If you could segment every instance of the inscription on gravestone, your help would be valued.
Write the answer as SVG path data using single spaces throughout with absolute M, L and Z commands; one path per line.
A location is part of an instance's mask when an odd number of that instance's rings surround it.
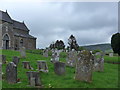
M 23 64 L 23 68 L 28 69 L 33 69 L 31 66 L 29 61 L 23 61 L 22 64 Z
M 5 64 L 6 62 L 6 56 L 4 55 L 0 55 L 0 59 L 2 59 L 2 64 Z
M 40 60 L 42 61 L 37 61 L 38 65 L 38 69 L 39 71 L 48 72 L 48 67 L 46 61 Z
M 17 83 L 17 67 L 13 62 L 9 62 L 11 63 L 7 64 L 6 71 L 6 79 L 8 83 Z
M 13 57 L 13 62 L 17 65 L 18 65 L 20 58 L 16 56 Z
M 68 52 L 68 54 L 66 60 L 66 65 L 71 67 L 75 67 L 77 58 L 77 54 L 75 50 L 73 48 L 72 51 Z
M 41 83 L 40 76 L 39 72 L 32 71 L 28 71 L 27 73 L 26 71 L 27 77 L 28 75 L 29 85 L 34 86 L 41 86 Z
M 92 82 L 92 73 L 93 63 L 92 59 L 93 61 L 92 57 L 93 58 L 91 53 L 88 51 L 84 51 L 86 50 L 82 51 L 81 51 L 78 58 L 76 65 L 76 69 L 75 78 L 77 80 L 89 82 Z
M 54 65 L 54 72 L 58 75 L 64 75 L 66 70 L 65 71 L 66 66 L 65 63 L 61 62 L 55 62 Z
M 25 47 L 21 47 L 20 50 L 20 52 L 21 58 L 25 58 L 26 56 L 26 52 Z

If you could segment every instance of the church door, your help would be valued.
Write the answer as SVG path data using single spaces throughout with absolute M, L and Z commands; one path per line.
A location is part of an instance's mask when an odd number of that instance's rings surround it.
M 6 35 L 4 35 L 3 40 L 3 49 L 9 49 L 9 37 L 6 33 Z

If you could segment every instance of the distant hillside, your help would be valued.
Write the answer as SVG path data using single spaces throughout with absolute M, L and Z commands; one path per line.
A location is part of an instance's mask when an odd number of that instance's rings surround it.
M 89 50 L 94 50 L 99 49 L 103 51 L 112 49 L 111 46 L 111 44 L 98 44 L 94 45 L 83 46 L 81 46 Z

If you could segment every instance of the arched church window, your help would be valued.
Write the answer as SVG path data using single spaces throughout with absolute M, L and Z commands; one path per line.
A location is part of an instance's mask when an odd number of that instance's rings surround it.
M 21 39 L 20 41 L 20 45 L 22 48 L 23 44 L 23 39 Z

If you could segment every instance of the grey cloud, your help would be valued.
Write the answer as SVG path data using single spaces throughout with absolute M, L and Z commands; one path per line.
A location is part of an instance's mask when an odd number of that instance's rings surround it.
M 8 12 L 11 14 L 9 15 L 15 18 L 13 19 L 24 20 L 31 31 L 30 32 L 30 33 L 38 38 L 37 41 L 37 47 L 42 48 L 48 46 L 49 46 L 49 44 L 58 39 L 62 39 L 65 43 L 67 46 L 67 41 L 70 35 L 73 34 L 76 38 L 78 42 L 79 45 L 92 44 L 97 43 L 101 43 L 110 42 L 110 38 L 113 33 L 117 32 L 117 23 L 118 19 L 117 14 L 118 16 L 117 9 L 117 3 L 113 2 L 88 2 L 76 2 L 78 3 L 72 2 L 59 2 L 55 3 L 51 2 L 43 3 L 33 3 L 33 4 L 28 2 L 21 5 L 23 6 L 19 5 L 19 3 L 13 4 L 6 4 L 3 8 L 5 7 L 8 8 Z M 25 6 L 28 5 L 27 7 Z

